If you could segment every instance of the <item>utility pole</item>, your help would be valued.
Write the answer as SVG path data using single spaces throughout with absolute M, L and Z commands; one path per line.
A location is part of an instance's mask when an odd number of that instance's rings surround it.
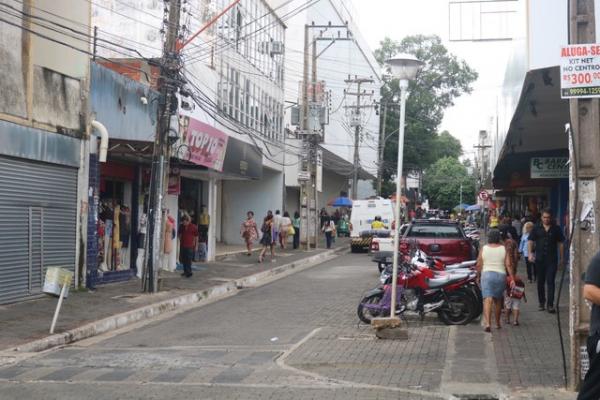
M 337 41 L 352 40 L 348 31 L 345 38 L 340 36 L 339 31 L 337 37 L 324 37 L 323 33 L 332 28 L 340 28 L 347 29 L 347 25 L 333 25 L 329 23 L 325 25 L 318 25 L 314 23 L 305 25 L 304 36 L 304 56 L 302 90 L 302 117 L 300 121 L 300 130 L 303 140 L 303 151 L 305 155 L 302 164 L 302 172 L 306 174 L 301 183 L 300 203 L 301 207 L 301 221 L 305 224 L 304 228 L 306 244 L 306 249 L 310 250 L 310 235 L 314 234 L 316 249 L 317 245 L 320 226 L 319 222 L 318 199 L 318 188 L 317 181 L 319 157 L 318 146 L 319 142 L 323 140 L 322 130 L 315 129 L 319 122 L 321 109 L 318 105 L 319 101 L 317 90 L 320 86 L 317 77 L 317 58 Z M 318 53 L 317 41 L 329 41 L 328 45 Z M 321 29 L 318 37 L 310 37 L 311 29 Z M 309 63 L 311 63 L 311 76 L 309 81 Z M 310 229 L 311 225 L 311 211 L 314 230 Z M 312 56 L 309 54 L 312 46 Z
M 163 227 L 163 202 L 170 155 L 169 142 L 169 135 L 171 118 L 177 111 L 177 100 L 175 96 L 178 88 L 174 83 L 179 73 L 180 65 L 178 50 L 178 42 L 181 0 L 173 0 L 169 2 L 168 17 L 168 24 L 165 28 L 167 32 L 164 44 L 158 85 L 160 94 L 159 101 L 157 127 L 154 144 L 152 163 L 149 203 L 147 250 L 145 254 L 145 265 L 143 285 L 145 291 L 153 293 L 157 291 L 157 274 L 161 251 Z
M 361 105 L 361 98 L 364 96 L 372 96 L 374 92 L 368 93 L 364 90 L 360 90 L 362 85 L 368 83 L 374 83 L 373 79 L 369 78 L 360 78 L 356 76 L 353 79 L 349 78 L 345 80 L 345 83 L 350 84 L 357 84 L 357 92 L 346 92 L 346 95 L 352 96 L 356 96 L 356 106 L 347 106 L 346 108 L 354 109 L 351 119 L 351 126 L 355 126 L 354 149 L 353 176 L 352 177 L 352 199 L 355 200 L 358 196 L 357 192 L 358 178 L 360 163 L 359 153 L 360 139 L 360 133 L 362 128 L 361 115 L 361 108 L 369 108 L 373 105 Z
M 387 117 L 388 103 L 381 103 L 383 110 L 383 123 L 380 130 L 378 145 L 378 159 L 377 182 L 377 191 L 378 197 L 382 195 L 383 166 L 385 143 Z
M 597 215 L 599 215 L 600 193 L 600 127 L 598 123 L 600 119 L 599 100 L 590 98 L 570 99 L 571 129 L 569 135 L 569 144 L 571 168 L 569 201 L 570 199 L 570 209 L 569 213 L 573 228 L 570 250 L 570 340 L 570 389 L 578 388 L 583 377 L 581 369 L 582 365 L 581 355 L 585 345 L 589 329 L 590 311 L 583 298 L 582 291 L 582 277 L 591 259 L 600 250 L 600 229 L 595 228 Z M 594 0 L 569 0 L 569 20 L 570 44 L 587 44 L 596 42 Z M 590 224 L 581 224 L 581 219 L 586 219 Z

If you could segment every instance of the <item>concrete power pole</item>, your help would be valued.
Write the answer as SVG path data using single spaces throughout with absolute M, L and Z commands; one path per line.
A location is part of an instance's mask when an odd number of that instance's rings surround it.
M 150 188 L 148 230 L 147 247 L 143 285 L 146 292 L 157 292 L 157 272 L 160 258 L 163 228 L 163 201 L 165 193 L 165 184 L 169 162 L 169 135 L 171 118 L 176 112 L 177 100 L 175 96 L 177 89 L 173 82 L 179 71 L 179 58 L 177 54 L 181 0 L 174 0 L 170 2 L 166 37 L 164 42 L 160 73 L 158 84 L 160 93 L 159 102 L 157 127 L 154 146 Z
M 378 166 L 377 175 L 377 195 L 381 196 L 382 192 L 383 170 L 384 155 L 386 135 L 387 113 L 388 108 L 388 104 L 382 102 L 381 104 L 383 108 L 383 122 L 380 128 L 380 132 L 378 146 Z
M 360 139 L 360 133 L 362 128 L 362 124 L 360 120 L 361 116 L 361 108 L 369 108 L 373 105 L 361 105 L 361 98 L 364 96 L 372 96 L 374 92 L 368 93 L 364 90 L 361 90 L 361 86 L 366 83 L 374 83 L 373 79 L 369 78 L 360 78 L 356 76 L 353 79 L 349 78 L 344 82 L 348 84 L 357 84 L 357 92 L 346 92 L 346 95 L 352 96 L 356 96 L 356 106 L 347 106 L 346 108 L 354 109 L 351 119 L 351 126 L 355 126 L 354 149 L 354 156 L 352 182 L 352 199 L 357 199 L 358 194 L 357 193 L 358 177 L 360 165 L 359 151 Z
M 595 227 L 600 201 L 600 136 L 600 118 L 599 99 L 585 99 L 570 99 L 571 131 L 573 136 L 569 135 L 571 168 L 570 203 L 570 219 L 574 222 L 573 227 L 570 257 L 571 266 L 570 277 L 570 336 L 571 341 L 570 380 L 570 387 L 575 390 L 582 380 L 581 365 L 581 356 L 589 329 L 590 311 L 582 296 L 582 277 L 591 259 L 600 248 L 600 230 Z M 596 43 L 594 0 L 569 0 L 569 20 L 570 44 Z M 580 220 L 584 211 L 591 226 L 585 227 Z

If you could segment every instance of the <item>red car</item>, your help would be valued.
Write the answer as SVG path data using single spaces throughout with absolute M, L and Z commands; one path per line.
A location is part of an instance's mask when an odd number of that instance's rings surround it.
M 440 259 L 447 264 L 459 263 L 465 261 L 474 259 L 476 251 L 471 241 L 465 234 L 460 225 L 456 222 L 448 220 L 422 220 L 415 220 L 409 225 L 400 241 L 400 251 L 404 254 L 409 254 L 411 245 L 416 245 L 422 250 L 429 255 Z

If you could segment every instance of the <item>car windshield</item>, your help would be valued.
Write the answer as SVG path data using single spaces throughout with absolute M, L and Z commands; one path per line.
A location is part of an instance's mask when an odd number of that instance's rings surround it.
M 414 225 L 408 232 L 407 237 L 424 237 L 447 238 L 462 238 L 461 232 L 457 226 L 449 225 L 435 225 Z

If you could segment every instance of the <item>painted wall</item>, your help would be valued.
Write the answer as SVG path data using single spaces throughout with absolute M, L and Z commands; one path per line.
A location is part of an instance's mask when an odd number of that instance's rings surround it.
M 147 85 L 139 83 L 96 63 L 91 63 L 91 76 L 90 106 L 93 118 L 105 125 L 111 139 L 121 139 L 148 142 L 152 142 L 155 136 L 158 101 L 158 93 L 150 89 Z M 144 105 L 141 99 L 146 98 Z
M 323 192 L 319 194 L 318 205 L 319 209 L 326 207 L 329 211 L 334 210 L 334 208 L 327 206 L 327 203 L 340 195 L 340 191 L 348 191 L 348 179 L 340 175 L 334 173 L 328 170 L 323 170 Z
M 511 54 L 506 67 L 504 81 L 499 93 L 496 109 L 492 114 L 489 127 L 492 148 L 491 155 L 491 168 L 495 167 L 499 155 L 522 92 L 526 73 L 532 70 L 559 65 L 560 47 L 568 42 L 567 2 L 560 0 L 518 0 L 517 15 L 514 21 L 516 34 Z
M 263 169 L 263 178 L 259 181 L 222 180 L 221 217 L 221 238 L 224 243 L 229 244 L 244 244 L 240 234 L 240 225 L 246 217 L 246 211 L 253 210 L 257 221 L 261 221 L 266 214 L 267 210 L 271 210 L 282 209 L 282 195 L 283 175 L 281 172 Z
M 87 94 L 88 56 L 76 50 L 26 32 L 10 24 L 22 25 L 22 19 L 9 15 L 4 15 L 8 22 L 0 26 L 0 66 L 3 72 L 3 78 L 0 82 L 0 91 L 3 95 L 0 101 L 0 113 L 22 118 L 24 124 L 41 123 L 62 133 L 76 136 L 86 129 L 83 123 L 83 108 Z M 43 0 L 36 3 L 36 7 L 75 21 L 68 22 L 44 12 L 44 18 L 67 25 L 74 29 L 81 29 L 81 24 L 89 25 L 90 4 L 86 2 L 72 2 L 68 0 Z M 46 29 L 34 24 L 35 31 L 81 50 L 89 51 L 89 44 Z M 28 12 L 22 2 L 9 0 L 7 4 L 19 12 Z M 34 14 L 42 13 L 38 9 Z

